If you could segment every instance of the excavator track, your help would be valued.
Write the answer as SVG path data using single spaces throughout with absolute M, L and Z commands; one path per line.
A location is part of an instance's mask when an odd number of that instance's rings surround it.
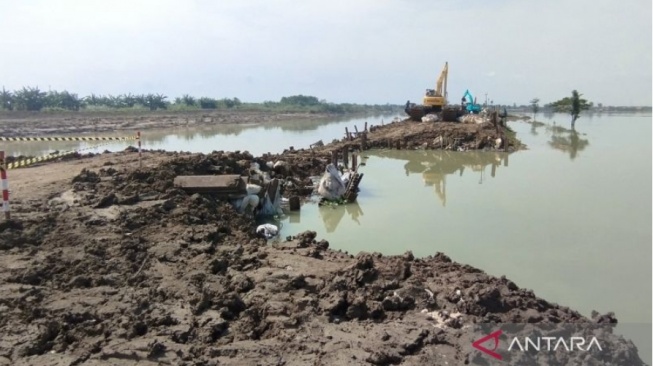
M 421 122 L 423 117 L 428 114 L 436 114 L 440 117 L 439 121 L 450 122 L 458 122 L 458 118 L 465 114 L 465 111 L 458 106 L 454 107 L 445 107 L 444 109 L 436 107 L 430 107 L 422 105 L 410 104 L 405 107 L 406 114 L 410 116 L 411 120 Z
M 453 107 L 448 107 L 443 110 L 441 115 L 442 121 L 447 122 L 458 122 L 458 118 L 465 114 L 465 113 L 461 108 Z
M 417 121 L 421 122 L 422 118 L 426 115 L 431 113 L 434 114 L 439 114 L 442 109 L 437 107 L 430 107 L 422 105 L 411 104 L 407 104 L 405 108 L 406 114 L 410 116 L 411 120 Z

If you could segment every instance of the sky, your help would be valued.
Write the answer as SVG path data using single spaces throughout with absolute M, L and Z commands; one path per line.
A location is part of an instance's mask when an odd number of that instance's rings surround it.
M 403 104 L 408 100 L 420 102 L 426 88 L 433 88 L 445 62 L 449 64 L 448 99 L 457 104 L 467 89 L 482 103 L 486 98 L 500 104 L 526 104 L 535 97 L 545 104 L 570 95 L 574 88 L 590 101 L 610 105 L 652 105 L 652 0 L 496 0 L 492 1 L 414 0 L 241 0 L 237 1 L 185 0 L 0 0 L 0 86 L 12 91 L 27 86 L 37 86 L 43 90 L 67 90 L 83 96 L 91 94 L 162 93 L 170 99 L 185 94 L 218 98 L 237 98 L 246 102 L 278 101 L 281 97 L 300 94 L 315 96 L 333 103 Z

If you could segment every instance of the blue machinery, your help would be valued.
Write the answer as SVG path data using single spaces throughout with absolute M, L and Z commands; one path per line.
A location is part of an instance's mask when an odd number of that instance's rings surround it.
M 463 107 L 467 109 L 465 110 L 470 113 L 477 114 L 481 111 L 481 107 L 480 105 L 475 103 L 475 100 L 471 94 L 467 89 L 462 99 L 463 101 Z M 465 104 L 465 100 L 467 101 Z

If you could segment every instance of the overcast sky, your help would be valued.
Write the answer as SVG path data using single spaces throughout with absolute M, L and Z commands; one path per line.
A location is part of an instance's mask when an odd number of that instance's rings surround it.
M 296 94 L 313 95 L 332 102 L 395 104 L 421 100 L 425 88 L 432 88 L 446 60 L 449 64 L 449 98 L 456 103 L 467 88 L 482 102 L 486 94 L 497 103 L 524 104 L 536 96 L 546 103 L 568 95 L 576 88 L 591 102 L 615 105 L 651 105 L 652 75 L 651 0 L 470 0 L 464 1 L 442 0 L 244 0 L 238 1 L 182 0 L 0 0 L 0 84 L 9 90 L 38 85 L 41 89 L 66 90 L 80 94 L 162 93 L 172 99 L 183 94 L 221 98 L 235 96 L 246 102 L 259 102 Z

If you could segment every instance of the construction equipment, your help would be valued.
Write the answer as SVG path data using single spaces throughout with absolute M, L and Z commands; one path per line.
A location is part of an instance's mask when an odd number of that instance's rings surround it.
M 428 114 L 442 115 L 438 120 L 447 121 L 456 121 L 458 117 L 465 113 L 459 108 L 448 105 L 447 96 L 448 62 L 445 62 L 445 65 L 440 74 L 437 80 L 435 89 L 427 89 L 424 97 L 423 98 L 423 105 L 417 105 L 408 101 L 406 102 L 405 111 L 414 121 L 421 121 L 422 117 Z
M 447 89 L 448 67 L 448 62 L 446 62 L 444 67 L 436 83 L 436 89 L 427 89 L 426 93 L 423 99 L 423 105 L 429 107 L 436 112 L 440 112 L 443 107 L 447 105 Z
M 481 108 L 482 109 L 480 105 L 476 103 L 476 100 L 467 89 L 465 93 L 463 96 L 462 101 L 463 101 L 462 105 L 466 110 L 469 113 L 477 114 L 481 112 Z M 464 102 L 466 99 L 466 103 Z

